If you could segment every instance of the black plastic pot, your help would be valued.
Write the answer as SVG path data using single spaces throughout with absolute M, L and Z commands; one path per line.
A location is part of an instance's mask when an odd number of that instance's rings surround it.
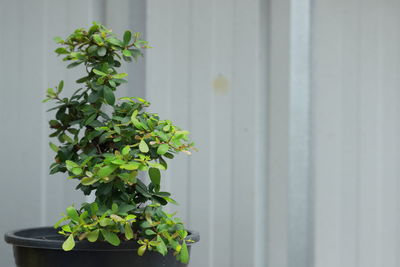
M 58 234 L 56 229 L 49 227 L 25 229 L 7 233 L 4 238 L 6 242 L 13 245 L 14 256 L 17 267 L 117 267 L 162 267 L 183 267 L 188 265 L 177 261 L 171 252 L 164 257 L 157 252 L 152 251 L 148 251 L 142 256 L 137 256 L 137 250 L 138 246 L 136 241 L 129 241 L 121 242 L 120 246 L 116 247 L 109 244 L 103 241 L 91 243 L 87 241 L 76 241 L 76 246 L 72 251 L 66 252 L 61 249 L 64 237 Z M 198 233 L 194 231 L 189 231 L 188 239 L 198 242 L 200 238 Z M 189 242 L 188 245 L 189 253 L 191 247 Z

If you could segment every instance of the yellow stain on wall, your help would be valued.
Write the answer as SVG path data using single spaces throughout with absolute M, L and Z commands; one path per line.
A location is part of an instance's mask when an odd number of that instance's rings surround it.
M 227 78 L 220 74 L 217 78 L 216 77 L 213 83 L 214 91 L 219 94 L 225 94 L 229 92 L 230 88 L 230 83 Z

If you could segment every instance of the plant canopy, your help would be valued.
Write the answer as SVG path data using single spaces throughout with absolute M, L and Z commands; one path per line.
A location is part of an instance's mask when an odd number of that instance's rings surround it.
M 56 105 L 51 109 L 56 117 L 48 122 L 53 132 L 49 135 L 57 141 L 50 142 L 50 148 L 56 153 L 55 160 L 50 167 L 50 173 L 68 173 L 70 179 L 77 179 L 79 183 L 76 188 L 86 195 L 93 194 L 96 199 L 91 203 L 83 203 L 80 208 L 68 207 L 59 222 L 55 225 L 66 238 L 62 248 L 67 251 L 74 249 L 76 240 L 86 239 L 90 242 L 105 241 L 115 246 L 119 245 L 121 241 L 136 240 L 138 244 L 138 254 L 142 255 L 148 250 L 158 252 L 165 256 L 171 249 L 181 263 L 188 263 L 187 232 L 181 220 L 163 210 L 166 203 L 176 203 L 167 192 L 161 190 L 161 172 L 167 169 L 167 159 L 173 159 L 175 154 L 182 152 L 190 155 L 195 146 L 188 139 L 189 132 L 181 129 L 168 120 L 162 120 L 157 114 L 146 112 L 149 102 L 137 97 L 126 97 L 116 100 L 115 93 L 118 87 L 125 83 L 126 73 L 119 73 L 118 69 L 123 61 L 130 62 L 143 55 L 143 50 L 148 48 L 147 42 L 141 39 L 139 33 L 125 32 L 122 39 L 117 38 L 110 30 L 95 21 L 89 29 L 78 29 L 65 39 L 56 36 L 55 40 L 60 46 L 54 51 L 70 64 L 66 68 L 84 66 L 84 76 L 75 81 L 80 87 L 69 97 L 62 96 L 64 85 L 63 80 L 54 88 L 49 88 L 44 102 L 51 101 Z M 149 178 L 148 183 L 140 174 L 145 173 Z

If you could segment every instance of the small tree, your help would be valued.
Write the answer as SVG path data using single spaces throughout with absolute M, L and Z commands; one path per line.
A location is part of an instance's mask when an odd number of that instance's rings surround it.
M 104 240 L 115 246 L 119 245 L 122 240 L 136 240 L 139 244 L 138 254 L 142 255 L 147 250 L 155 250 L 165 256 L 169 250 L 173 250 L 178 260 L 184 263 L 188 262 L 188 252 L 185 240 L 187 233 L 181 220 L 163 211 L 162 207 L 169 203 L 175 203 L 168 192 L 160 191 L 161 170 L 167 170 L 167 159 L 172 159 L 177 152 L 189 154 L 194 145 L 188 141 L 188 131 L 181 130 L 169 120 L 161 120 L 157 114 L 145 112 L 145 108 L 149 106 L 149 102 L 137 97 L 125 97 L 116 102 L 114 91 L 126 81 L 127 73 L 117 73 L 122 61 L 136 60 L 148 46 L 146 41 L 140 39 L 140 34 L 126 31 L 121 41 L 110 30 L 95 22 L 88 30 L 78 29 L 65 39 L 56 36 L 55 40 L 61 46 L 54 51 L 63 57 L 63 61 L 71 61 L 67 68 L 83 65 L 85 69 L 85 75 L 76 81 L 80 86 L 69 98 L 61 96 L 64 85 L 63 80 L 54 89 L 48 88 L 46 101 L 55 101 L 55 119 L 49 121 L 50 128 L 54 130 L 50 137 L 58 139 L 59 145 L 50 142 L 50 148 L 56 152 L 55 161 L 50 167 L 50 173 L 67 172 L 70 178 L 80 180 L 77 188 L 87 195 L 94 192 L 96 200 L 92 203 L 85 203 L 78 209 L 71 206 L 66 209 L 66 215 L 55 225 L 56 229 L 63 223 L 59 232 L 67 237 L 62 248 L 67 251 L 74 248 L 76 239 L 92 241 Z M 137 177 L 140 172 L 147 172 L 150 179 L 148 184 Z M 108 113 L 102 106 L 109 105 L 112 111 Z

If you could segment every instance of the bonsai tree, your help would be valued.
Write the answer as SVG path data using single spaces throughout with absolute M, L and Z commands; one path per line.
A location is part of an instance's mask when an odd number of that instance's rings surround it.
M 70 63 L 66 68 L 72 68 L 80 65 L 84 67 L 84 76 L 75 81 L 80 87 L 69 97 L 62 96 L 63 80 L 56 87 L 47 89 L 47 97 L 44 101 L 53 101 L 56 106 L 49 110 L 55 111 L 55 118 L 48 123 L 53 131 L 50 136 L 59 142 L 50 143 L 50 148 L 56 152 L 55 161 L 50 167 L 50 173 L 68 173 L 70 179 L 77 179 L 79 183 L 76 188 L 86 195 L 93 193 L 95 197 L 94 203 L 84 203 L 78 208 L 70 206 L 55 227 L 60 229 L 59 233 L 67 237 L 62 247 L 66 251 L 73 250 L 76 240 L 86 239 L 90 242 L 105 241 L 115 246 L 119 245 L 121 241 L 136 240 L 139 245 L 138 254 L 143 255 L 147 250 L 160 252 L 164 256 L 171 249 L 179 261 L 187 264 L 189 255 L 185 238 L 188 234 L 180 219 L 164 211 L 162 207 L 170 203 L 176 203 L 171 197 L 169 192 L 162 191 L 160 186 L 161 172 L 167 169 L 167 159 L 173 159 L 175 154 L 181 152 L 190 154 L 194 144 L 188 141 L 188 132 L 177 127 L 169 120 L 160 119 L 159 115 L 145 111 L 150 103 L 138 97 L 125 97 L 117 101 L 114 93 L 118 87 L 127 82 L 124 78 L 128 75 L 117 71 L 123 61 L 129 62 L 143 55 L 143 50 L 148 48 L 147 42 L 141 39 L 139 33 L 125 32 L 122 39 L 118 39 L 111 30 L 95 22 L 88 30 L 78 29 L 65 39 L 58 37 L 54 38 L 59 45 L 55 52 Z

